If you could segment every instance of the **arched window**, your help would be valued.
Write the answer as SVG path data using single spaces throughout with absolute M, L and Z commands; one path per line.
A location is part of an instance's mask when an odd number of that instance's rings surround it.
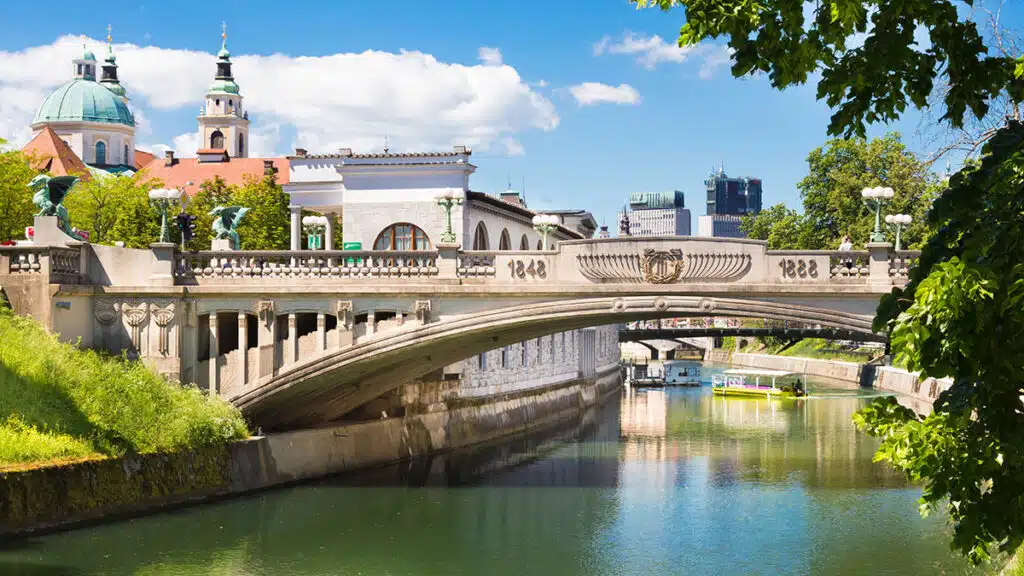
M 521 239 L 520 246 L 519 250 L 524 251 L 528 251 L 529 249 L 529 242 L 528 238 L 526 234 L 524 234 Z
M 224 136 L 222 132 L 216 129 L 210 136 L 210 148 L 215 149 L 224 149 Z
M 101 141 L 95 144 L 95 164 L 100 165 L 106 165 L 106 144 Z
M 220 105 L 220 101 L 219 98 L 215 100 L 215 104 L 218 106 Z
M 374 250 L 397 250 L 401 251 L 416 250 L 428 250 L 432 249 L 431 243 L 425 232 L 417 226 L 405 223 L 390 225 L 380 233 L 374 243 Z
M 129 165 L 129 150 L 127 144 L 123 146 L 123 163 L 127 165 L 128 163 Z
M 243 134 L 239 132 L 238 136 L 237 147 L 237 157 L 244 157 L 244 141 Z
M 473 250 L 489 250 L 489 245 L 487 231 L 483 222 L 482 221 L 478 223 L 475 231 L 473 241 Z
M 511 242 L 509 233 L 507 229 L 503 229 L 500 239 L 499 246 L 499 250 L 511 250 Z
M 542 250 L 543 246 L 542 245 L 542 241 L 540 238 L 537 242 L 536 249 L 538 250 Z

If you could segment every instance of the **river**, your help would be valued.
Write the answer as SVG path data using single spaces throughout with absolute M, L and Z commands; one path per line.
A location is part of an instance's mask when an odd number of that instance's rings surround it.
M 874 393 L 810 383 L 811 399 L 770 401 L 713 397 L 709 389 L 625 390 L 621 397 L 555 429 L 490 446 L 200 506 L 10 543 L 0 548 L 0 574 L 9 575 L 432 575 L 564 575 L 733 574 L 924 575 L 973 573 L 948 548 L 949 530 L 940 517 L 920 518 L 915 507 L 920 490 L 883 465 L 870 462 L 877 441 L 855 431 L 849 416 Z

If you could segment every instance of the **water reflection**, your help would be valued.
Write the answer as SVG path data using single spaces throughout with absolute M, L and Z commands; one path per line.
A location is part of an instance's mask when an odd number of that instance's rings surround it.
M 510 441 L 236 500 L 21 542 L 19 548 L 0 551 L 0 574 L 447 574 L 930 574 L 967 572 L 964 563 L 948 554 L 946 529 L 939 520 L 920 521 L 914 510 L 919 490 L 885 467 L 871 462 L 875 441 L 856 432 L 849 415 L 867 401 L 854 390 L 821 395 L 830 397 L 775 401 L 715 397 L 706 389 L 626 390 L 621 398 L 570 422 Z

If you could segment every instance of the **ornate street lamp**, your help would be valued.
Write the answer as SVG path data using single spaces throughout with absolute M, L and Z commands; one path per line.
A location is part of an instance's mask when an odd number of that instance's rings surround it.
M 312 250 L 317 249 L 321 249 L 323 246 L 322 238 L 328 224 L 327 218 L 323 216 L 304 216 L 301 221 L 303 227 L 307 235 L 308 241 L 308 249 Z
M 180 200 L 182 193 L 179 189 L 154 189 L 149 191 L 148 195 L 151 201 L 154 202 L 161 214 L 161 224 L 160 243 L 169 243 L 169 233 L 167 221 L 168 211 L 172 203 Z
M 457 238 L 452 226 L 452 207 L 462 204 L 462 197 L 455 195 L 453 191 L 449 190 L 438 197 L 437 202 L 446 212 L 446 230 L 442 233 L 440 238 L 442 243 L 452 244 L 456 242 Z
M 547 251 L 547 240 L 548 234 L 552 232 L 560 222 L 559 216 L 553 215 L 538 214 L 533 217 L 533 227 L 542 235 L 542 249 Z
M 884 221 L 896 230 L 895 251 L 901 251 L 901 233 L 903 228 L 912 222 L 912 216 L 904 214 L 886 215 Z
M 862 189 L 861 195 L 867 201 L 869 205 L 873 203 L 875 210 L 875 224 L 871 239 L 871 243 L 881 243 L 885 242 L 885 237 L 881 227 L 881 211 L 883 204 L 894 198 L 894 192 L 892 188 L 888 187 L 876 187 Z

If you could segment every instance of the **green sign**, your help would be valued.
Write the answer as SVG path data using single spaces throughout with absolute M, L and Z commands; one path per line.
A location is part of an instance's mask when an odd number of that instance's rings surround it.
M 361 242 L 343 242 L 342 249 L 346 251 L 355 251 L 362 250 L 362 246 Z M 348 261 L 348 265 L 351 266 L 355 264 L 355 259 L 349 257 Z

